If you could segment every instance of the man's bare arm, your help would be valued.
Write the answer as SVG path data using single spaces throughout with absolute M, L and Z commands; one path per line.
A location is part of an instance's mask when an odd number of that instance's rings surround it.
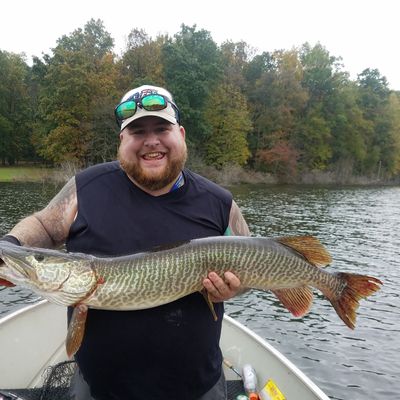
M 77 198 L 75 178 L 71 178 L 61 190 L 50 202 L 44 209 L 25 218 L 15 225 L 9 234 L 16 237 L 20 241 L 22 245 L 51 248 L 61 245 L 66 241 L 70 227 L 76 217 L 77 209 Z
M 246 221 L 245 220 L 238 206 L 235 201 L 232 201 L 232 204 L 230 212 L 229 223 L 229 228 L 231 232 L 232 235 L 237 236 L 250 236 L 250 231 Z

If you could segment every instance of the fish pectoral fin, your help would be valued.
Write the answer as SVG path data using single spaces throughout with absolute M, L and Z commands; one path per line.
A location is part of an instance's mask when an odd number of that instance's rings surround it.
M 71 358 L 78 350 L 82 342 L 85 330 L 85 325 L 87 317 L 88 311 L 88 307 L 83 304 L 77 304 L 74 308 L 70 322 L 68 328 L 67 336 L 66 341 L 66 351 L 69 358 Z
M 219 320 L 218 319 L 218 317 L 215 311 L 213 302 L 211 301 L 209 292 L 204 288 L 199 292 L 203 295 L 203 296 L 212 314 L 215 321 Z
M 293 237 L 282 237 L 275 239 L 280 243 L 294 250 L 302 255 L 307 261 L 313 265 L 320 267 L 326 266 L 332 262 L 331 256 L 325 248 L 318 239 L 312 236 L 295 236 Z
M 311 307 L 313 299 L 313 295 L 312 291 L 308 286 L 304 286 L 294 288 L 274 290 L 272 291 L 282 304 L 284 306 L 296 317 L 300 317 L 308 313 Z

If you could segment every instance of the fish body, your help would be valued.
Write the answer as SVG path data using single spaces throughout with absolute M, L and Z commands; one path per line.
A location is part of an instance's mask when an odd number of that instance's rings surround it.
M 51 301 L 64 306 L 84 305 L 90 308 L 113 310 L 138 310 L 162 305 L 203 289 L 203 280 L 211 270 L 222 276 L 227 271 L 234 273 L 240 280 L 243 287 L 273 292 L 287 309 L 295 316 L 301 316 L 309 311 L 313 298 L 312 287 L 320 290 L 329 300 L 344 323 L 353 329 L 359 300 L 370 295 L 380 288 L 381 280 L 370 276 L 344 273 L 331 273 L 321 268 L 331 262 L 331 257 L 317 239 L 307 236 L 274 239 L 232 236 L 220 236 L 193 240 L 171 248 L 119 257 L 96 257 L 91 255 L 17 246 L 6 243 L 0 245 L 0 258 L 6 262 L 0 266 L 0 279 L 29 288 Z M 82 308 L 78 312 L 83 315 Z
M 193 240 L 177 247 L 161 251 L 136 254 L 124 257 L 114 258 L 96 259 L 92 267 L 97 277 L 104 277 L 105 283 L 98 286 L 94 293 L 82 302 L 93 308 L 124 310 L 146 309 L 170 302 L 202 289 L 202 282 L 211 270 L 222 276 L 225 271 L 232 271 L 240 280 L 244 287 L 265 290 L 275 290 L 293 288 L 308 285 L 322 289 L 328 279 L 330 286 L 335 286 L 339 292 L 343 283 L 336 276 L 314 266 L 285 246 L 275 240 L 264 238 L 234 237 L 213 237 Z

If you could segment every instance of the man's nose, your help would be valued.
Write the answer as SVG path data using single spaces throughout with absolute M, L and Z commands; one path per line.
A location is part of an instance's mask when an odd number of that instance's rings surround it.
M 144 144 L 146 146 L 155 146 L 159 144 L 160 142 L 159 137 L 155 132 L 151 131 L 150 131 L 148 132 L 147 132 L 145 137 Z

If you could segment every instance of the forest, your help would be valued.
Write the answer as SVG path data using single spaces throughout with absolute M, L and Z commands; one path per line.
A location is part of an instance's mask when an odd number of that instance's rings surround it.
M 118 144 L 118 130 L 113 111 L 125 92 L 143 84 L 152 84 L 165 87 L 172 93 L 181 113 L 191 159 L 219 170 L 232 166 L 271 174 L 285 180 L 293 180 L 309 171 L 333 172 L 337 174 L 381 178 L 389 181 L 400 177 L 400 92 L 391 90 L 385 77 L 376 69 L 368 68 L 360 72 L 354 81 L 344 69 L 340 56 L 334 56 L 321 44 L 304 43 L 301 47 L 258 53 L 248 43 L 227 41 L 219 45 L 213 39 L 209 31 L 184 24 L 174 36 L 162 35 L 152 38 L 144 30 L 134 29 L 127 33 L 126 48 L 119 54 L 115 53 L 113 37 L 106 30 L 102 21 L 91 19 L 85 26 L 59 38 L 51 53 L 33 57 L 29 64 L 25 55 L 0 50 L 0 159 L 3 166 L 32 162 L 55 166 L 70 162 L 81 167 L 114 159 Z

